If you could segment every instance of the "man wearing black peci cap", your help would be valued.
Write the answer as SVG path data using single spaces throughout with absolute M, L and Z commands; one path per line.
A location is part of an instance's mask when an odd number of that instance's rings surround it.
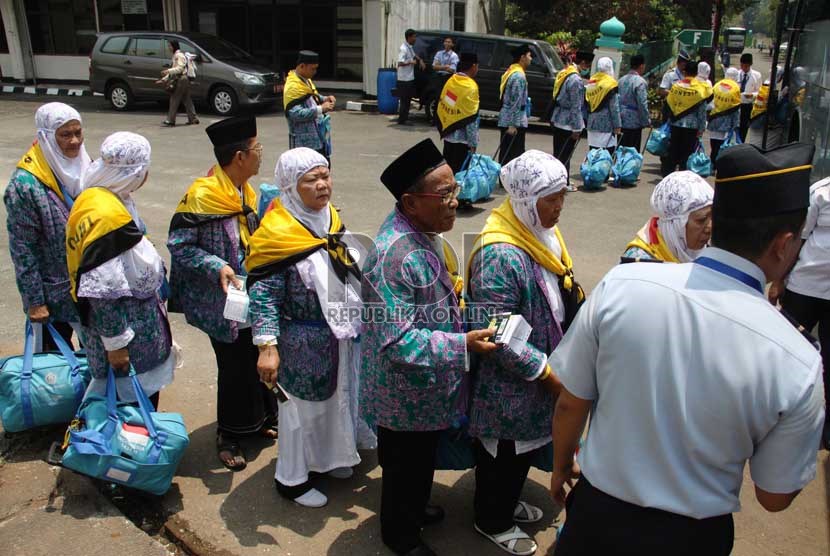
M 457 68 L 459 70 L 448 79 L 441 92 L 437 109 L 438 127 L 439 134 L 444 141 L 443 155 L 454 174 L 460 171 L 468 157 L 475 152 L 478 145 L 480 120 L 479 115 L 479 87 L 475 80 L 478 70 L 478 58 L 476 53 L 462 52 Z
M 239 441 L 244 436 L 259 435 L 272 439 L 276 439 L 276 402 L 273 395 L 259 380 L 257 369 L 258 352 L 252 341 L 251 324 L 225 319 L 224 310 L 229 286 L 243 287 L 237 276 L 246 276 L 244 263 L 249 239 L 258 226 L 256 192 L 247 180 L 258 173 L 262 158 L 262 144 L 258 142 L 256 120 L 252 117 L 236 117 L 222 120 L 206 128 L 217 161 L 208 175 L 194 181 L 180 201 L 171 222 L 167 244 L 171 259 L 169 310 L 175 312 L 183 312 L 188 323 L 208 334 L 216 357 L 218 371 L 217 392 L 217 455 L 224 466 L 233 471 L 244 469 L 246 460 Z
M 470 353 L 488 353 L 497 347 L 484 339 L 496 332 L 490 329 L 465 332 L 459 301 L 463 286 L 455 253 L 439 234 L 453 229 L 459 189 L 453 174 L 431 139 L 425 139 L 400 156 L 382 172 L 381 180 L 396 200 L 396 206 L 379 229 L 373 249 L 363 266 L 362 295 L 365 306 L 362 351 L 360 407 L 369 425 L 377 427 L 379 465 L 383 468 L 380 519 L 382 541 L 397 554 L 428 556 L 436 554 L 420 539 L 421 526 L 439 522 L 445 514 L 440 507 L 429 505 L 439 436 L 457 417 L 456 399 L 463 389 Z
M 727 556 L 734 542 L 733 512 L 738 511 L 744 467 L 748 460 L 758 502 L 769 512 L 785 510 L 815 476 L 817 451 L 824 417 L 821 357 L 815 347 L 764 297 L 764 283 L 786 276 L 798 254 L 809 198 L 812 145 L 794 144 L 765 152 L 748 144 L 727 149 L 717 161 L 712 243 L 694 262 L 670 265 L 629 264 L 616 267 L 603 278 L 548 361 L 565 385 L 556 406 L 553 429 L 554 465 L 550 492 L 561 501 L 564 483 L 579 478 L 566 499 L 567 521 L 557 542 L 555 556 L 607 554 Z M 590 412 L 591 422 L 577 465 L 573 456 Z
M 740 133 L 742 141 L 746 142 L 751 115 L 753 105 L 762 85 L 763 80 L 761 74 L 756 70 L 751 69 L 753 62 L 753 57 L 751 53 L 745 53 L 741 55 L 740 62 L 741 70 L 737 81 L 740 88 L 741 96 L 740 123 Z
M 526 110 L 528 101 L 528 84 L 525 72 L 530 65 L 533 56 L 528 44 L 524 43 L 511 48 L 512 65 L 507 68 L 501 78 L 499 90 L 500 108 L 498 123 L 500 131 L 499 163 L 503 165 L 522 154 L 525 150 L 525 136 L 528 125 L 528 119 Z
M 283 92 L 284 110 L 289 126 L 289 148 L 308 147 L 318 152 L 330 160 L 332 151 L 331 138 L 331 123 L 329 113 L 335 109 L 336 98 L 332 96 L 321 96 L 312 80 L 319 66 L 319 56 L 315 51 L 301 50 L 298 55 L 297 67 L 288 74 Z

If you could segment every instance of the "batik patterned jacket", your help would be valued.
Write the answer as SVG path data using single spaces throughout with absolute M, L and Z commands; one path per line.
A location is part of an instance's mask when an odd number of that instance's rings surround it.
M 316 291 L 305 286 L 295 265 L 253 284 L 250 288 L 250 313 L 254 336 L 273 335 L 277 337 L 280 362 L 278 373 L 278 383 L 290 394 L 307 401 L 322 401 L 328 399 L 334 394 L 337 384 L 337 373 L 339 360 L 338 341 L 325 321 Z
M 242 260 L 239 233 L 235 225 L 235 216 L 208 222 L 196 227 L 179 229 L 170 232 L 167 243 L 171 258 L 171 270 L 170 277 L 171 297 L 169 301 L 170 311 L 183 312 L 188 323 L 200 329 L 216 340 L 227 343 L 234 342 L 238 334 L 238 323 L 225 319 L 223 315 L 226 295 L 219 283 L 219 271 L 227 264 L 231 266 L 237 275 L 244 276 L 246 272 Z
M 647 96 L 648 85 L 644 78 L 635 72 L 631 72 L 619 79 L 618 86 L 620 97 L 621 117 L 622 129 L 640 129 L 650 126 L 650 121 Z
M 166 313 L 161 300 L 157 295 L 147 299 L 138 299 L 131 297 L 123 297 L 116 299 L 103 299 L 87 298 L 89 310 L 88 321 L 82 328 L 82 341 L 87 352 L 91 373 L 96 378 L 106 378 L 109 364 L 101 336 L 114 337 L 122 335 L 131 327 L 134 332 L 134 337 L 127 346 L 131 363 L 137 374 L 149 371 L 162 364 L 170 356 L 172 340 Z
M 472 122 L 463 127 L 451 132 L 444 137 L 445 141 L 453 143 L 462 143 L 467 145 L 472 148 L 477 148 L 479 140 L 480 120 L 480 115 Z
M 603 107 L 596 111 L 588 114 L 587 123 L 587 129 L 593 131 L 610 133 L 621 127 L 620 105 L 618 93 L 608 93 L 614 95 L 608 99 Z
M 322 115 L 318 107 L 318 103 L 313 98 L 309 97 L 303 104 L 294 106 L 288 110 L 287 116 L 289 128 L 289 148 L 307 147 L 318 151 L 324 147 L 323 141 L 320 136 L 318 122 Z M 322 97 L 319 97 L 319 102 L 322 102 Z
M 525 76 L 518 71 L 509 77 L 505 86 L 502 101 L 502 106 L 499 113 L 498 123 L 498 127 L 505 128 L 512 126 L 520 128 L 525 128 L 529 125 L 526 113 L 526 106 L 528 94 L 528 84 Z
M 536 440 L 551 435 L 553 400 L 551 395 L 538 380 L 527 380 L 539 375 L 548 358 L 563 336 L 560 325 L 553 319 L 540 267 L 526 252 L 515 246 L 503 243 L 484 246 L 473 258 L 468 286 L 468 301 L 471 307 L 481 304 L 491 310 L 521 314 L 533 329 L 525 349 L 518 355 L 503 345 L 496 351 L 479 359 L 470 416 L 470 434 L 477 437 L 516 440 Z M 474 327 L 481 328 L 487 323 L 479 323 Z
M 708 122 L 707 127 L 710 131 L 725 132 L 738 128 L 740 123 L 740 110 L 736 110 L 724 116 L 714 118 Z
M 585 89 L 583 79 L 577 74 L 571 74 L 562 85 L 553 112 L 551 122 L 557 128 L 573 131 L 581 131 L 585 126 L 583 115 L 583 105 L 585 102 Z
M 66 322 L 79 322 L 79 317 L 71 297 L 66 258 L 65 233 L 69 210 L 61 199 L 28 171 L 16 169 L 3 196 L 7 212 L 7 227 L 9 238 L 9 249 L 15 271 L 17 286 L 22 299 L 24 312 L 33 306 L 47 305 L 51 321 Z
M 428 431 L 448 428 L 463 411 L 464 400 L 459 401 L 462 383 L 466 376 L 466 339 L 461 318 L 450 318 L 446 315 L 458 315 L 458 304 L 446 268 L 426 235 L 416 231 L 396 208 L 381 226 L 376 239 L 376 250 L 368 256 L 363 269 L 362 296 L 368 316 L 362 337 L 361 410 L 370 426 L 379 425 L 393 430 L 408 431 Z M 414 285 L 430 285 L 418 289 Z
M 684 116 L 671 122 L 672 126 L 690 129 L 696 129 L 699 131 L 705 131 L 707 123 L 706 104 L 705 102 L 699 104 L 697 108 Z

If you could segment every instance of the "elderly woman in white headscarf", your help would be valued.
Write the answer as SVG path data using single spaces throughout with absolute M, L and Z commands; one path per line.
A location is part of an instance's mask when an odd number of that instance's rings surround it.
M 531 150 L 502 167 L 500 178 L 510 197 L 491 213 L 474 246 L 468 269 L 467 297 L 471 307 L 521 315 L 533 329 L 526 343 L 503 344 L 493 353 L 481 359 L 475 380 L 470 418 L 470 434 L 477 438 L 476 459 L 475 528 L 501 548 L 514 554 L 532 554 L 536 547 L 535 541 L 515 524 L 535 522 L 542 518 L 542 510 L 519 499 L 530 465 L 543 461 L 545 452 L 551 454 L 552 412 L 561 384 L 547 364 L 548 355 L 553 352 L 584 299 L 584 294 L 574 278 L 572 261 L 558 226 L 565 201 L 567 174 L 563 165 L 551 155 L 537 150 Z
M 4 195 L 8 218 L 9 249 L 24 310 L 32 322 L 41 323 L 50 322 L 68 342 L 73 330 L 69 323 L 77 323 L 78 315 L 69 293 L 69 281 L 66 268 L 64 239 L 67 217 L 73 201 L 80 191 L 80 176 L 91 160 L 85 149 L 81 116 L 75 109 L 63 103 L 53 102 L 41 106 L 35 114 L 36 140 L 19 161 Z M 58 349 L 46 333 L 43 348 L 49 350 Z
M 586 102 L 588 109 L 587 129 L 589 148 L 607 148 L 612 156 L 617 144 L 617 137 L 621 132 L 621 121 L 618 88 L 618 84 L 614 76 L 613 61 L 607 57 L 602 57 L 597 62 L 596 73 L 592 75 L 585 88 Z
M 651 198 L 651 207 L 656 216 L 650 218 L 628 245 L 622 257 L 623 262 L 632 262 L 638 260 L 654 260 L 664 262 L 679 262 L 684 263 L 693 261 L 708 243 L 711 236 L 713 189 L 703 178 L 690 171 L 678 171 L 668 175 L 656 186 Z
M 163 261 L 154 247 L 145 236 L 145 225 L 139 216 L 132 195 L 147 181 L 151 151 L 150 144 L 144 137 L 130 132 L 117 132 L 106 138 L 101 147 L 101 157 L 91 164 L 82 177 L 82 192 L 76 199 L 68 220 L 66 235 L 67 257 L 72 295 L 77 301 L 81 315 L 83 340 L 86 347 L 93 378 L 89 391 L 103 394 L 109 367 L 114 369 L 118 397 L 124 401 L 137 401 L 127 373 L 133 368 L 144 391 L 157 407 L 159 390 L 172 382 L 175 364 L 170 327 L 161 293 L 165 272 Z
M 259 349 L 258 370 L 263 381 L 270 385 L 278 384 L 283 401 L 279 405 L 279 451 L 275 474 L 275 486 L 282 496 L 306 507 L 321 507 L 327 503 L 327 497 L 309 482 L 309 472 L 326 473 L 338 479 L 350 478 L 353 467 L 361 461 L 356 448 L 362 440 L 373 441 L 356 420 L 356 384 L 359 355 L 357 341 L 360 331 L 360 252 L 365 253 L 347 232 L 331 202 L 332 180 L 327 159 L 312 149 L 301 147 L 282 153 L 274 172 L 282 195 L 274 201 L 250 241 L 250 252 L 246 259 L 253 340 Z

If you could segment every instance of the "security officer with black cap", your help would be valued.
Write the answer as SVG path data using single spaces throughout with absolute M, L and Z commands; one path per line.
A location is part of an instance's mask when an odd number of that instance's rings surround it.
M 637 263 L 619 266 L 610 271 L 595 289 L 548 362 L 565 385 L 557 403 L 553 427 L 554 465 L 550 492 L 562 501 L 564 483 L 579 479 L 566 498 L 567 520 L 556 545 L 555 556 L 601 554 L 727 556 L 735 539 L 732 513 L 738 511 L 744 465 L 749 464 L 757 501 L 769 512 L 784 510 L 816 475 L 816 455 L 825 414 L 820 352 L 764 297 L 764 283 L 786 276 L 798 255 L 809 198 L 812 145 L 793 144 L 766 152 L 751 145 L 735 146 L 718 158 L 713 213 L 712 245 L 691 263 L 668 265 Z M 573 457 L 590 413 L 591 422 L 577 463 Z

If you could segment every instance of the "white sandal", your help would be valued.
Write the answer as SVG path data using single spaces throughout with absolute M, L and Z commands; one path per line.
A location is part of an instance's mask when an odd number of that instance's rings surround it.
M 486 537 L 503 550 L 515 556 L 530 556 L 535 553 L 538 547 L 534 539 L 517 526 L 514 527 L 504 532 L 492 535 L 484 532 L 476 525 L 474 525 L 475 529 L 481 534 Z M 520 541 L 527 541 L 528 548 L 521 550 L 515 548 Z
M 513 515 L 514 521 L 521 523 L 535 523 L 541 520 L 543 516 L 543 511 L 539 508 L 530 504 L 520 500 L 517 504 Z

